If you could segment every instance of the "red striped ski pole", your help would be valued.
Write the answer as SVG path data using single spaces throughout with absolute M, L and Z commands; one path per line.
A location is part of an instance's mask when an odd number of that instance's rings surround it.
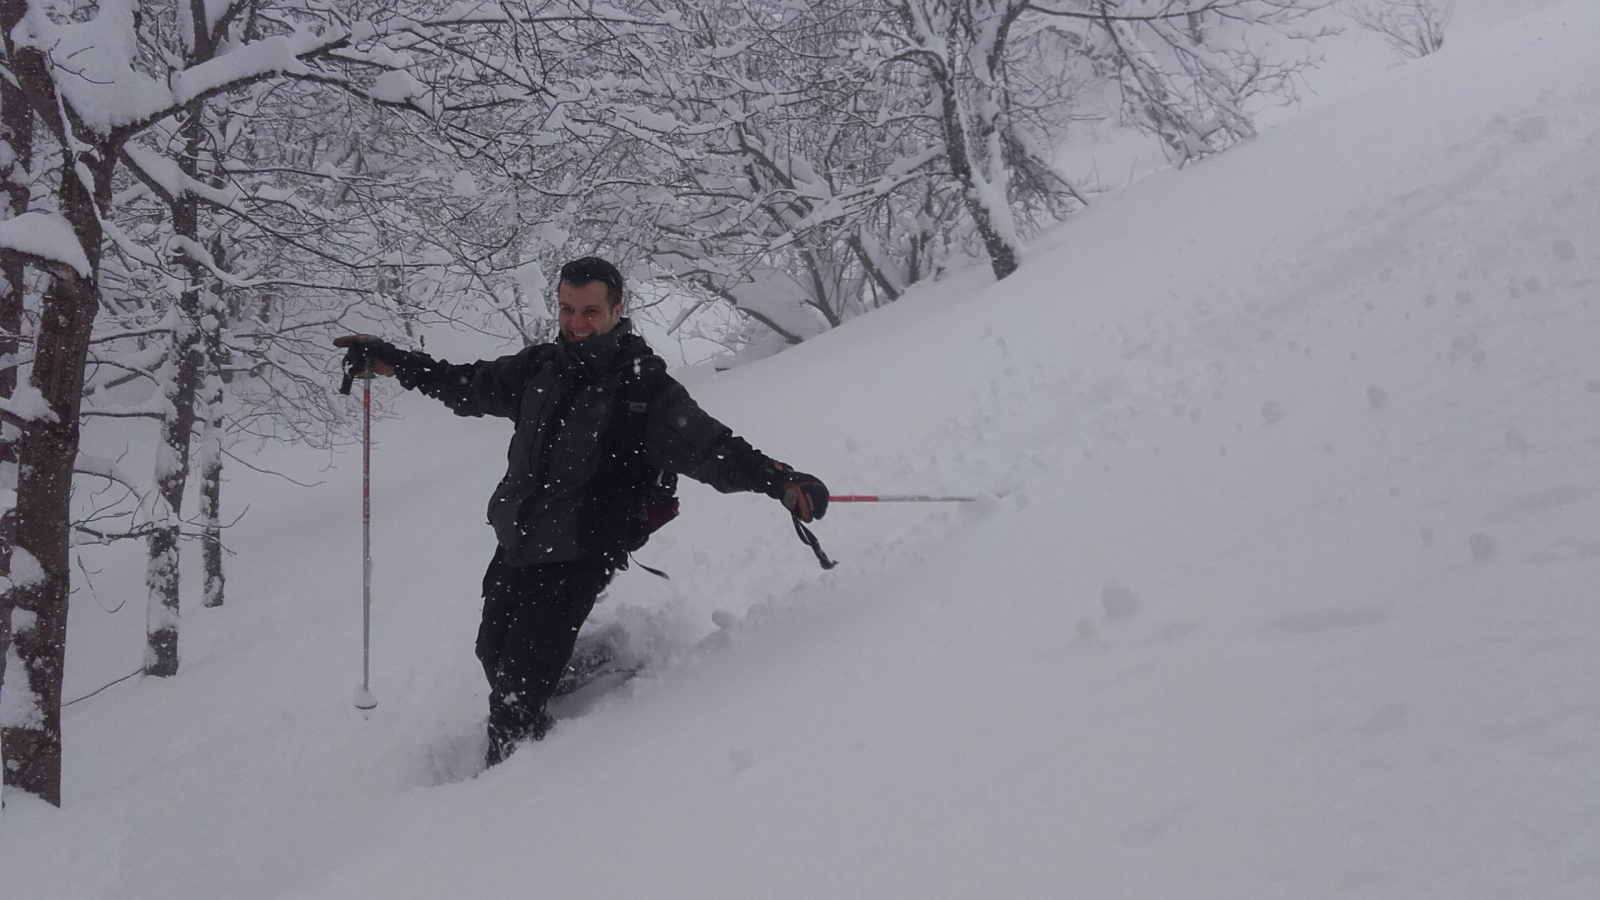
M 832 495 L 828 498 L 830 503 L 911 503 L 924 502 L 928 503 L 939 502 L 976 502 L 978 498 L 966 496 L 895 495 Z
M 962 496 L 904 495 L 830 495 L 828 503 L 928 503 L 951 502 L 974 502 L 979 498 Z M 823 569 L 832 569 L 838 564 L 826 556 L 814 534 L 802 524 L 797 515 L 794 519 L 794 524 L 797 534 L 814 552 Z
M 373 376 L 369 362 L 366 369 L 358 375 L 363 380 L 363 482 L 362 515 L 363 570 L 362 625 L 363 653 L 362 681 L 354 693 L 354 706 L 363 711 L 374 709 L 378 701 L 370 690 L 370 639 L 372 566 L 370 524 L 371 520 L 370 487 L 371 459 L 371 387 Z
M 335 340 L 335 346 L 349 347 L 342 363 L 344 373 L 339 389 L 342 395 L 349 395 L 355 378 L 363 380 L 362 408 L 363 481 L 362 488 L 362 564 L 363 568 L 362 627 L 363 659 L 361 684 L 356 687 L 354 694 L 354 705 L 364 712 L 375 708 L 377 701 L 370 689 L 370 653 L 371 587 L 372 566 L 370 525 L 371 423 L 371 384 L 375 374 L 372 370 L 372 361 L 366 354 L 363 340 L 377 340 L 368 336 L 353 336 L 348 340 Z

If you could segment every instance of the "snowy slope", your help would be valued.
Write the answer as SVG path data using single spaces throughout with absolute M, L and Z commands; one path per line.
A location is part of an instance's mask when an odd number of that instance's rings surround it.
M 172 681 L 130 680 L 68 710 L 66 808 L 58 812 L 11 794 L 0 834 L 0 898 L 552 897 L 579 898 L 1183 897 L 1590 898 L 1600 895 L 1600 120 L 1600 7 L 1571 1 L 1482 34 L 1224 156 L 1140 183 L 1043 237 L 1016 276 L 996 286 L 975 270 L 779 356 L 722 375 L 691 374 L 697 398 L 760 447 L 824 477 L 837 491 L 984 491 L 984 501 L 959 508 L 837 507 L 816 530 L 841 567 L 823 575 L 770 500 L 686 490 L 686 515 L 642 554 L 673 581 L 625 572 L 596 615 L 627 622 L 659 663 L 655 674 L 475 779 L 484 693 L 472 654 L 478 572 L 490 547 L 480 508 L 499 473 L 505 426 L 457 420 L 418 397 L 402 397 L 377 454 L 375 714 L 364 720 L 349 704 L 359 667 L 358 474 L 344 457 L 314 492 L 240 474 L 232 486 L 253 505 L 234 542 L 242 549 L 226 609 L 186 611 L 184 672 Z

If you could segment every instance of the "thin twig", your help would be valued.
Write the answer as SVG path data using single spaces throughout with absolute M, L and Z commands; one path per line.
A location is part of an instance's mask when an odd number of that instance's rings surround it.
M 141 665 L 141 668 L 127 675 L 117 679 L 95 690 L 88 694 L 62 704 L 62 708 L 69 706 L 92 697 L 117 684 L 135 677 L 144 673 L 144 669 Z

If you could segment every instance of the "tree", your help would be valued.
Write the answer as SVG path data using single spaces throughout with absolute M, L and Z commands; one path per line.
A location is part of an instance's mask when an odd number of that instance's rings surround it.
M 148 672 L 167 675 L 176 669 L 176 538 L 193 434 L 201 430 L 203 526 L 209 552 L 207 602 L 221 600 L 217 508 L 224 427 L 239 435 L 327 438 L 342 427 L 327 400 L 325 334 L 353 314 L 368 322 L 398 312 L 404 322 L 431 309 L 449 317 L 457 286 L 507 272 L 503 236 L 477 226 L 461 197 L 448 214 L 406 218 L 441 193 L 430 153 L 456 145 L 423 142 L 376 159 L 351 137 L 347 108 L 400 110 L 434 121 L 488 113 L 504 104 L 506 59 L 473 44 L 482 36 L 578 22 L 600 15 L 582 6 L 548 6 L 548 16 L 498 7 L 400 10 L 282 0 L 229 0 L 219 3 L 106 0 L 29 11 L 24 0 L 4 0 L 8 18 L 0 78 L 42 127 L 40 148 L 7 117 L 8 164 L 32 159 L 26 211 L 0 223 L 0 251 L 7 266 L 30 265 L 41 292 L 21 294 L 27 353 L 12 363 L 19 379 L 6 408 L 21 461 L 8 604 L 15 604 L 13 647 L 21 668 L 8 673 L 6 740 L 13 752 L 5 782 L 60 803 L 60 678 L 64 656 L 73 468 L 129 486 L 133 511 L 113 503 L 95 517 L 129 520 L 120 530 L 79 522 L 80 531 L 107 540 L 146 535 L 151 540 Z M 130 416 L 160 419 L 162 436 L 155 490 L 146 491 L 114 466 L 78 457 L 80 419 Z M 84 404 L 85 385 L 97 391 L 133 378 L 158 391 L 156 405 Z M 239 405 L 225 416 L 223 398 L 230 380 Z M 309 123 L 318 125 L 307 144 L 292 140 Z M 475 133 L 468 122 L 456 132 L 469 142 Z M 443 220 L 443 236 L 424 231 Z M 224 114 L 209 104 L 227 97 Z
M 54 80 L 46 51 L 28 41 L 32 31 L 21 24 L 5 33 L 7 72 L 31 107 L 54 136 L 60 150 L 55 214 L 31 210 L 10 221 L 15 224 L 30 216 L 38 234 L 49 235 L 33 252 L 8 241 L 12 257 L 44 266 L 50 277 L 39 310 L 28 383 L 43 405 L 29 418 L 20 419 L 16 497 L 17 537 L 11 553 L 12 645 L 23 671 L 7 668 L 13 695 L 21 695 L 24 714 L 6 723 L 6 781 L 60 805 L 60 692 L 66 629 L 66 600 L 70 590 L 68 554 L 72 468 L 78 445 L 78 410 L 90 331 L 99 300 L 96 280 L 100 263 L 102 227 L 97 208 L 109 202 L 115 138 L 88 130 L 75 134 L 74 104 Z M 29 572 L 22 576 L 17 565 L 26 559 Z M 82 82 L 88 77 L 79 71 L 72 76 Z
M 907 96 L 892 88 L 892 73 L 879 72 L 856 51 L 877 12 L 850 1 L 780 7 L 737 3 L 683 10 L 679 27 L 664 31 L 661 65 L 612 91 L 589 118 L 611 123 L 655 165 L 635 178 L 652 189 L 616 191 L 605 199 L 617 209 L 643 210 L 647 226 L 629 237 L 630 244 L 660 273 L 726 301 L 792 344 L 898 295 L 910 281 L 890 249 L 903 226 L 920 221 L 904 213 L 927 196 L 926 176 L 939 158 L 927 150 L 926 125 L 900 108 Z M 919 222 L 939 229 L 938 218 Z
M 0 407 L 7 413 L 0 420 L 0 492 L 13 499 L 17 481 L 17 445 L 23 424 L 31 418 L 18 413 L 13 404 L 18 384 L 16 362 L 21 349 L 27 268 L 23 254 L 0 252 Z M 4 185 L 5 205 L 0 208 L 0 226 L 27 213 L 30 207 L 30 178 L 33 159 L 33 114 L 18 86 L 0 77 L 0 185 Z M 11 645 L 13 598 L 12 558 L 17 536 L 15 499 L 0 504 L 0 588 L 0 684 L 4 681 Z M 9 34 L 26 12 L 25 0 L 0 0 L 0 33 Z M 5 708 L 0 708 L 0 730 L 10 725 Z M 0 756 L 0 772 L 4 769 L 5 759 Z
M 575 233 L 639 265 L 666 290 L 700 296 L 701 302 L 724 302 L 791 344 L 899 296 L 905 287 L 938 266 L 940 242 L 960 243 L 948 212 L 950 191 L 932 177 L 942 163 L 925 119 L 911 107 L 917 102 L 896 73 L 882 68 L 859 48 L 882 10 L 851 0 L 803 4 L 731 1 L 655 6 L 625 24 L 590 23 L 581 42 L 591 66 L 541 67 L 548 92 L 519 110 L 529 125 L 514 130 L 582 155 L 573 167 L 584 173 L 582 193 L 566 196 L 588 216 L 567 216 Z M 551 179 L 528 179 L 558 191 Z
M 6 660 L 11 653 L 11 552 L 16 544 L 16 443 L 21 435 L 21 418 L 12 405 L 17 390 L 16 361 L 21 350 L 22 312 L 27 266 L 21 255 L 0 252 L 0 406 L 7 414 L 0 417 L 0 490 L 7 499 L 0 504 L 0 606 L 0 682 L 5 681 Z M 23 216 L 29 209 L 29 185 L 34 163 L 34 115 L 18 86 L 0 77 L 0 186 L 5 187 L 5 204 L 0 209 L 0 223 Z M 0 0 L 0 32 L 11 33 L 28 9 L 24 0 Z M 0 727 L 5 727 L 5 716 L 0 716 Z M 6 762 L 0 756 L 0 768 Z
M 1361 0 L 1349 13 L 1359 25 L 1381 35 L 1405 57 L 1420 58 L 1436 52 L 1443 47 L 1446 29 L 1453 14 L 1453 0 Z
M 1028 0 L 885 0 L 889 12 L 879 32 L 891 45 L 890 63 L 907 63 L 921 69 L 932 94 L 931 110 L 939 125 L 945 158 L 952 179 L 960 186 L 962 203 L 983 244 L 997 279 L 1003 279 L 1016 271 L 1023 241 L 1013 214 L 1005 152 L 1008 107 L 1006 65 L 1010 31 L 1028 7 Z
M 1326 0 L 1201 0 L 1146 2 L 1135 0 L 1092 0 L 1087 13 L 1043 0 L 1040 9 L 1082 53 L 1095 73 L 1110 78 L 1120 93 L 1125 121 L 1160 138 L 1172 162 L 1185 165 L 1256 135 L 1251 108 L 1261 97 L 1294 97 L 1294 78 L 1310 63 L 1304 54 L 1293 51 L 1294 41 L 1267 42 L 1256 39 L 1258 31 L 1304 40 L 1321 33 L 1299 34 L 1295 29 L 1310 13 L 1326 5 Z
M 156 457 L 155 486 L 160 512 L 149 536 L 146 582 L 149 592 L 145 673 L 168 677 L 178 671 L 179 555 L 180 512 L 188 478 L 191 439 L 195 431 L 197 401 L 204 365 L 204 315 L 215 317 L 218 310 L 210 274 L 198 249 L 203 248 L 200 198 L 195 190 L 177 190 L 165 195 L 173 232 L 181 249 L 182 282 L 170 322 L 170 346 L 157 375 L 164 383 L 160 441 Z M 213 187 L 221 170 L 207 143 L 205 99 L 190 99 L 173 117 L 177 170 L 183 180 Z M 228 19 L 213 21 L 192 12 L 186 17 L 178 16 L 173 28 L 176 46 L 164 47 L 187 70 L 215 60 L 224 40 L 233 37 Z
M 806 5 L 760 0 L 684 3 L 665 1 L 631 7 L 618 21 L 586 21 L 572 33 L 590 66 L 538 56 L 521 80 L 537 85 L 504 120 L 589 176 L 565 198 L 578 208 L 606 210 L 602 220 L 629 222 L 625 232 L 582 229 L 594 244 L 608 241 L 680 291 L 724 301 L 787 343 L 794 343 L 898 295 L 953 256 L 986 255 L 998 278 L 1013 272 L 1025 237 L 1087 203 L 1087 197 L 1052 162 L 1053 147 L 1107 87 L 1119 92 L 1124 119 L 1159 136 L 1181 164 L 1253 134 L 1247 103 L 1259 93 L 1287 89 L 1297 62 L 1273 60 L 1241 38 L 1253 26 L 1286 24 L 1320 0 L 831 0 Z M 531 177 L 522 182 L 561 192 L 554 179 Z
M 6 783 L 60 803 L 60 688 L 65 649 L 72 477 L 78 447 L 85 369 L 95 319 L 103 301 L 102 280 L 108 222 L 114 219 L 112 196 L 119 168 L 125 165 L 150 182 L 162 179 L 128 152 L 136 138 L 164 128 L 196 104 L 244 86 L 275 80 L 350 83 L 342 68 L 362 60 L 349 27 L 335 14 L 313 6 L 277 8 L 257 36 L 228 43 L 225 56 L 168 69 L 171 59 L 141 57 L 141 27 L 155 27 L 165 6 L 114 0 L 54 13 L 41 9 L 29 15 L 21 0 L 6 0 L 5 15 L 19 23 L 4 32 L 3 75 L 42 126 L 50 144 L 48 178 L 54 193 L 30 192 L 29 209 L 4 224 L 29 223 L 26 231 L 12 227 L 1 244 L 8 262 L 34 265 L 47 282 L 39 299 L 29 358 L 20 363 L 10 411 L 17 428 L 16 536 L 7 598 L 13 610 L 12 648 L 22 670 L 7 669 L 7 701 L 26 712 L 6 721 Z M 210 31 L 260 7 L 247 0 L 194 7 Z M 204 265 L 204 254 L 189 245 L 179 253 Z M 17 396 L 37 397 L 25 415 L 18 412 Z M 14 156 L 18 138 L 9 111 L 6 123 Z M 35 171 L 43 171 L 46 156 L 33 147 Z M 29 578 L 17 577 L 26 560 Z M 179 192 L 199 192 L 186 182 Z

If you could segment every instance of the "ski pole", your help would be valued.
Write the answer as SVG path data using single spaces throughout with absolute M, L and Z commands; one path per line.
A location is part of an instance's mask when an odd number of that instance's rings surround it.
M 977 497 L 914 495 L 830 495 L 829 503 L 902 503 L 925 502 L 976 502 Z M 812 532 L 804 526 L 797 515 L 793 521 L 798 537 L 811 548 L 823 569 L 830 570 L 836 567 L 837 562 L 829 558 L 820 546 L 820 542 Z
M 925 502 L 976 502 L 978 498 L 963 496 L 896 495 L 833 495 L 829 497 L 829 503 L 902 503 Z
M 371 384 L 374 376 L 369 364 L 358 374 L 363 382 L 363 486 L 362 509 L 363 573 L 362 624 L 363 657 L 362 680 L 354 695 L 354 705 L 361 710 L 370 710 L 376 707 L 377 700 L 370 690 L 370 657 L 371 583 L 372 567 L 370 525 L 371 411 Z

